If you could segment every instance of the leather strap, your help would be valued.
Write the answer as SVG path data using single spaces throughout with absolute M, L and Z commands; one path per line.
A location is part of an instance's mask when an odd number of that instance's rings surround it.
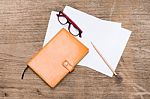
M 74 69 L 74 67 L 66 60 L 65 60 L 62 65 L 70 72 L 72 72 Z

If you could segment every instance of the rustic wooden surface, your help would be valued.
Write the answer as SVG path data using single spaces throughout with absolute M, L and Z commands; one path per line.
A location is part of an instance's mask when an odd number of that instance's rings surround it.
M 0 99 L 150 99 L 150 0 L 0 0 Z M 20 79 L 22 71 L 26 66 L 26 62 L 32 55 L 36 51 L 42 47 L 43 42 L 50 14 L 52 10 L 58 11 L 63 9 L 67 5 L 68 5 L 95 16 L 102 19 L 115 21 L 123 23 L 123 27 L 133 31 L 129 41 L 121 59 L 118 65 L 117 72 L 123 77 L 123 81 L 119 84 L 114 78 L 110 78 L 91 69 L 83 67 L 77 66 L 74 72 L 70 74 L 54 89 L 52 89 L 45 84 L 32 70 L 27 70 L 24 80 Z

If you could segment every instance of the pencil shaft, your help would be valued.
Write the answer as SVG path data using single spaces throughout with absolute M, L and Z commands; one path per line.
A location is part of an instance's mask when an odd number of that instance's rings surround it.
M 113 73 L 115 75 L 117 75 L 115 71 L 113 70 L 111 66 L 106 60 L 100 52 L 92 42 L 91 43 L 92 45 L 96 51 L 105 63 Z

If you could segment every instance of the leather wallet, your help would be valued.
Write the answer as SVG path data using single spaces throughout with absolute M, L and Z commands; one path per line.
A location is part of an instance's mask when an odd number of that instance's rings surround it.
M 88 50 L 89 49 L 85 46 L 78 40 L 69 32 L 63 28 L 45 45 L 45 46 L 37 52 L 27 64 L 30 68 L 42 78 L 50 87 L 54 87 L 70 72 L 72 72 L 75 67 L 80 60 L 87 54 Z

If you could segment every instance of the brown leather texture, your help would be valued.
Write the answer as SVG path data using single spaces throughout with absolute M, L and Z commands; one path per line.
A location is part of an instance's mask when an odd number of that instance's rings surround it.
M 28 66 L 32 68 L 32 70 L 36 72 L 49 86 L 54 87 L 70 72 L 72 72 L 72 71 L 79 61 L 87 54 L 88 50 L 89 49 L 85 46 L 78 40 L 69 32 L 63 28 L 45 45 L 39 52 L 34 55 L 33 56 L 31 60 L 27 63 Z

